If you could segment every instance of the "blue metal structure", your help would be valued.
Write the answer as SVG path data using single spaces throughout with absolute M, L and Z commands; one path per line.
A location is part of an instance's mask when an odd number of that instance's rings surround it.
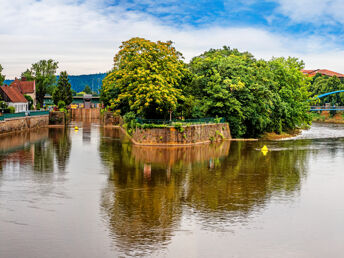
M 344 111 L 344 107 L 340 106 L 341 107 L 329 106 L 312 106 L 310 110 L 311 111 Z M 327 96 L 330 95 L 338 93 L 344 92 L 344 90 L 337 90 L 339 91 L 335 91 L 327 93 L 322 94 L 313 98 L 314 99 L 308 100 L 311 101 L 317 99 L 319 99 Z
M 319 99 L 326 96 L 338 93 L 344 92 L 344 90 L 337 90 L 339 91 L 335 91 L 319 95 L 319 96 L 314 97 L 314 99 L 320 98 Z

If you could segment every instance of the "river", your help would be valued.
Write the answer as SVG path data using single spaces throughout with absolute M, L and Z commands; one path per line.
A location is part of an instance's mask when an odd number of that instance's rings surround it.
M 81 128 L 76 132 L 72 126 L 66 129 L 47 128 L 0 137 L 0 258 L 33 257 L 120 257 L 135 256 L 158 257 L 337 257 L 343 256 L 344 206 L 341 198 L 344 194 L 344 126 L 315 124 L 312 128 L 293 139 L 285 141 L 257 142 L 225 142 L 208 146 L 166 148 L 133 146 L 117 129 L 105 129 L 94 123 L 76 123 Z M 269 150 L 265 156 L 260 150 L 266 144 Z

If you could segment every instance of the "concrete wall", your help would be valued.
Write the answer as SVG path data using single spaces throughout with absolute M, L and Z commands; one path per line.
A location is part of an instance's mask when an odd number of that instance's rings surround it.
M 76 120 L 87 120 L 96 119 L 100 119 L 100 108 L 92 108 L 88 109 L 82 108 L 78 108 L 76 109 L 72 109 L 70 110 L 71 114 L 71 119 Z
M 137 129 L 134 133 L 132 138 L 134 143 L 138 144 L 147 145 L 162 145 L 171 144 L 169 145 L 187 144 L 208 143 L 210 142 L 221 141 L 225 139 L 231 139 L 231 136 L 229 126 L 227 123 L 223 123 L 219 124 L 208 124 L 185 126 L 181 127 L 181 130 L 174 127 L 159 128 L 145 129 Z
M 45 116 L 24 117 L 19 118 L 15 118 L 3 121 L 0 122 L 0 134 L 6 133 L 10 133 L 18 131 L 25 130 L 33 128 L 46 127 L 49 123 L 49 116 L 45 115 Z

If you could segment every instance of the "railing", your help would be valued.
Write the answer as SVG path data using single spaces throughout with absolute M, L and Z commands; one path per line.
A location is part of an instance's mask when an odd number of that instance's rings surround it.
M 344 106 L 311 106 L 310 109 L 310 111 L 344 111 Z
M 24 112 L 12 113 L 6 113 L 1 116 L 0 117 L 0 121 L 5 121 L 3 120 L 17 118 L 29 116 L 34 116 L 49 115 L 49 111 L 42 110 L 44 111 L 38 110 L 33 110 L 31 111 Z
M 33 111 L 29 111 L 28 114 L 30 116 L 36 116 L 45 115 L 49 115 L 49 111 L 42 110 L 44 111 L 38 110 L 31 110 Z
M 26 116 L 26 112 L 20 112 L 18 113 L 7 113 L 3 114 L 4 119 L 9 119 L 13 118 L 24 117 Z
M 145 119 L 137 118 L 136 121 L 140 124 L 161 124 L 172 125 L 176 123 L 191 124 L 200 124 L 219 123 L 224 123 L 226 119 L 222 118 L 211 118 L 191 119 L 186 119 L 182 120 L 176 119 L 171 120 L 151 119 Z

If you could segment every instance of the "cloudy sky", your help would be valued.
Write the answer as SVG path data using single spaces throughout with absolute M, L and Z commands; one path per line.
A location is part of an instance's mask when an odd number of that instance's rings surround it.
M 112 66 L 113 58 L 121 42 L 136 36 L 143 37 L 154 41 L 161 40 L 172 40 L 179 51 L 183 53 L 186 60 L 211 48 L 219 48 L 225 45 L 244 51 L 249 51 L 259 58 L 269 59 L 273 56 L 295 56 L 304 60 L 308 69 L 325 68 L 344 73 L 344 1 L 340 0 L 194 0 L 167 0 L 161 1 L 153 0 L 0 0 L 0 63 L 4 68 L 3 72 L 9 80 L 19 75 L 33 63 L 41 59 L 51 58 L 59 61 L 60 70 L 67 70 L 69 74 L 84 74 L 108 71 Z

